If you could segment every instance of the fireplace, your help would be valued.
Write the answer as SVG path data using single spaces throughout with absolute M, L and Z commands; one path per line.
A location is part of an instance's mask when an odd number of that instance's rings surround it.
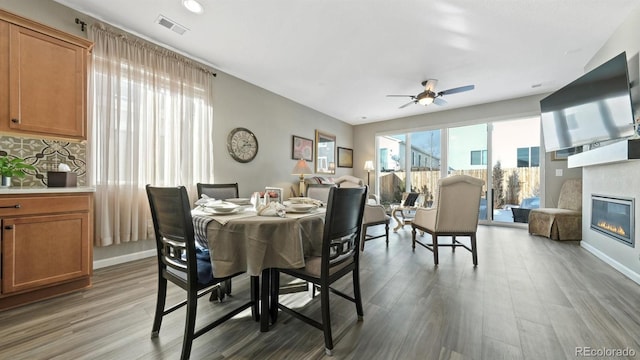
M 591 194 L 591 222 L 590 227 L 594 230 L 610 237 L 631 247 L 635 247 L 634 228 L 634 199 Z

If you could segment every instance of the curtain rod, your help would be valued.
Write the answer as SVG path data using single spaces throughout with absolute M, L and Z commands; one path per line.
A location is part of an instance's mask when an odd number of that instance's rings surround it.
M 96 22 L 90 26 L 95 30 L 102 31 L 110 35 L 118 37 L 133 44 L 137 44 L 156 52 L 164 54 L 191 65 L 202 71 L 215 77 L 217 77 L 217 73 L 213 71 L 207 66 L 191 58 L 171 49 L 165 47 L 152 41 L 130 33 L 124 30 L 119 29 L 100 22 Z

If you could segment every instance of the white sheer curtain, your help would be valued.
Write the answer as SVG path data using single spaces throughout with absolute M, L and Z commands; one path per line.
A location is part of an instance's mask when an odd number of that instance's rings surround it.
M 92 170 L 91 183 L 96 185 L 95 202 L 95 245 L 104 246 L 149 238 L 152 233 L 152 224 L 145 189 L 146 184 L 157 186 L 186 186 L 193 195 L 196 182 L 211 182 L 213 178 L 212 130 L 213 126 L 213 74 L 202 66 L 167 50 L 98 24 L 90 27 L 89 36 L 94 43 L 89 100 L 90 108 L 90 130 L 89 147 Z

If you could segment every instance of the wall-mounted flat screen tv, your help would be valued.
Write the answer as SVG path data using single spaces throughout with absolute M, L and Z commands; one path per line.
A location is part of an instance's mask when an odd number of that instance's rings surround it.
M 540 101 L 542 127 L 546 151 L 552 151 L 590 144 L 596 144 L 603 141 L 624 138 L 633 135 L 634 131 L 633 123 L 634 119 L 630 93 L 626 54 L 623 52 Z

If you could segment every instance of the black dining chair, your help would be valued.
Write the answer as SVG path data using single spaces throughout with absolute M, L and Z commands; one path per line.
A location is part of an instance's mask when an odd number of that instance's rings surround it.
M 217 285 L 232 277 L 217 278 L 212 275 L 209 253 L 196 248 L 193 223 L 188 195 L 185 187 L 154 187 L 147 185 L 146 190 L 150 206 L 154 227 L 157 248 L 158 270 L 158 287 L 156 308 L 151 338 L 158 337 L 163 317 L 168 314 L 186 305 L 186 318 L 181 355 L 181 359 L 189 359 L 193 340 L 208 331 L 225 322 L 246 309 L 251 308 L 253 319 L 258 321 L 258 303 L 257 299 L 259 287 L 258 277 L 251 277 L 251 300 L 227 312 L 219 318 L 195 331 L 197 304 L 198 299 L 217 288 Z M 187 299 L 166 309 L 165 306 L 168 281 L 185 290 L 187 294 Z
M 203 194 L 207 196 L 218 200 L 222 200 L 232 198 L 239 198 L 239 192 L 238 183 L 211 184 L 205 183 L 196 183 L 197 187 L 198 199 L 200 199 Z
M 221 200 L 239 197 L 239 190 L 238 183 L 222 183 L 218 184 L 210 183 L 197 183 L 197 191 L 198 199 L 202 198 L 203 194 L 209 197 L 217 200 Z M 231 294 L 232 288 L 232 282 L 230 278 L 220 284 L 220 291 L 216 293 L 212 293 L 212 300 L 214 299 L 223 300 L 225 296 Z
M 323 331 L 325 342 L 325 354 L 332 356 L 333 344 L 331 326 L 329 300 L 329 291 L 355 303 L 358 320 L 363 320 L 363 310 L 359 278 L 359 244 L 364 208 L 367 197 L 367 187 L 343 188 L 332 187 L 329 192 L 328 202 L 323 233 L 322 252 L 321 256 L 313 256 L 305 258 L 305 267 L 298 269 L 277 269 L 273 270 L 272 289 L 272 300 L 276 309 L 276 313 L 272 315 L 273 319 L 277 318 L 277 308 Z M 320 288 L 321 314 L 321 322 L 318 321 L 282 304 L 278 301 L 279 293 L 279 273 L 284 273 L 309 282 Z M 334 282 L 349 274 L 352 276 L 353 288 L 353 297 L 331 287 Z

